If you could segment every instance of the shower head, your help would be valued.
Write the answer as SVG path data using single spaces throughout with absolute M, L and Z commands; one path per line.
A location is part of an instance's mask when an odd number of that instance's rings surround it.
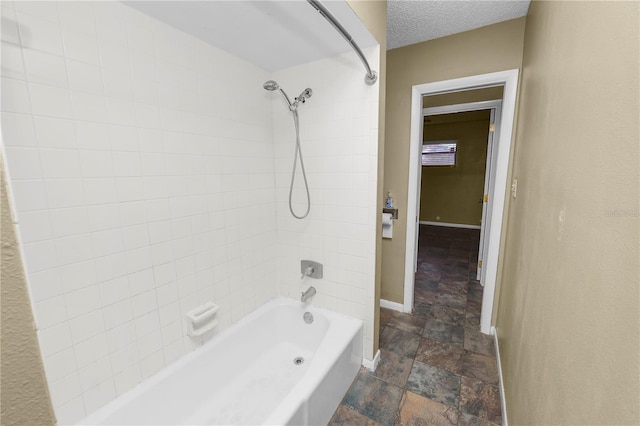
M 263 84 L 263 88 L 268 91 L 278 91 L 280 92 L 288 107 L 291 111 L 295 110 L 295 104 L 292 104 L 289 98 L 285 92 L 280 87 L 278 83 L 272 80 L 268 80 Z
M 279 91 L 286 103 L 290 111 L 296 111 L 297 107 L 299 103 L 305 103 L 306 99 L 310 98 L 312 94 L 312 90 L 309 88 L 305 89 L 299 96 L 295 98 L 292 103 L 290 99 L 278 83 L 272 80 L 268 80 L 263 84 L 263 88 L 268 91 Z
M 272 80 L 269 80 L 264 83 L 263 87 L 265 90 L 272 91 L 278 90 L 280 88 L 277 82 L 276 82 Z

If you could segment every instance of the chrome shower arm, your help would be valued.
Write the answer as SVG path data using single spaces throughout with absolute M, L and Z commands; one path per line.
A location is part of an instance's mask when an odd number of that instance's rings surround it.
M 331 13 L 319 0 L 306 0 L 312 6 L 334 27 L 351 46 L 357 54 L 365 67 L 367 72 L 365 79 L 366 84 L 373 85 L 377 80 L 377 73 L 372 70 L 364 54 L 348 32 L 337 20 Z

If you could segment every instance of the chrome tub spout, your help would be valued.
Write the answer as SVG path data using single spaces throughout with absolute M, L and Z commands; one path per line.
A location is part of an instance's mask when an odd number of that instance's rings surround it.
M 316 294 L 316 289 L 312 286 L 305 291 L 301 293 L 301 302 L 305 303 L 312 297 Z

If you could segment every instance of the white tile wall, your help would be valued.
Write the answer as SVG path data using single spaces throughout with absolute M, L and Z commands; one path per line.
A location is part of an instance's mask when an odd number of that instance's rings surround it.
M 268 73 L 158 22 L 120 3 L 82 2 L 2 2 L 2 122 L 3 150 L 7 165 L 44 361 L 56 414 L 61 424 L 75 422 L 193 348 L 194 343 L 184 336 L 182 314 L 209 299 L 220 305 L 221 326 L 226 326 L 277 293 L 275 258 L 276 209 L 270 97 L 261 90 Z
M 353 53 L 270 74 L 116 2 L 2 2 L 2 147 L 7 166 L 44 362 L 56 414 L 60 424 L 75 422 L 139 383 L 195 346 L 185 334 L 182 314 L 209 299 L 220 305 L 221 327 L 225 327 L 277 293 L 297 298 L 300 290 L 311 283 L 319 289 L 313 303 L 365 320 L 365 357 L 372 359 L 377 149 L 378 88 L 364 85 L 362 67 Z M 311 187 L 312 211 L 305 222 L 291 218 L 286 204 L 294 144 L 292 118 L 278 97 L 261 89 L 264 81 L 273 77 L 293 96 L 310 86 L 315 95 L 300 109 L 302 144 Z M 315 282 L 299 281 L 299 261 L 305 257 L 325 264 L 325 279 Z M 376 68 L 378 48 L 364 51 Z M 297 177 L 296 209 L 304 208 Z

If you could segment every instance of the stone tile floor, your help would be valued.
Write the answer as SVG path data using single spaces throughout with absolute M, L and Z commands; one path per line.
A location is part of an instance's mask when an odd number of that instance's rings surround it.
M 334 425 L 486 425 L 502 424 L 494 344 L 492 337 L 481 334 L 479 328 L 482 288 L 475 279 L 479 231 L 475 230 L 437 227 L 420 225 L 418 269 L 415 287 L 415 307 L 413 315 L 380 308 L 380 339 L 381 361 L 374 374 L 362 368 L 329 424 Z

